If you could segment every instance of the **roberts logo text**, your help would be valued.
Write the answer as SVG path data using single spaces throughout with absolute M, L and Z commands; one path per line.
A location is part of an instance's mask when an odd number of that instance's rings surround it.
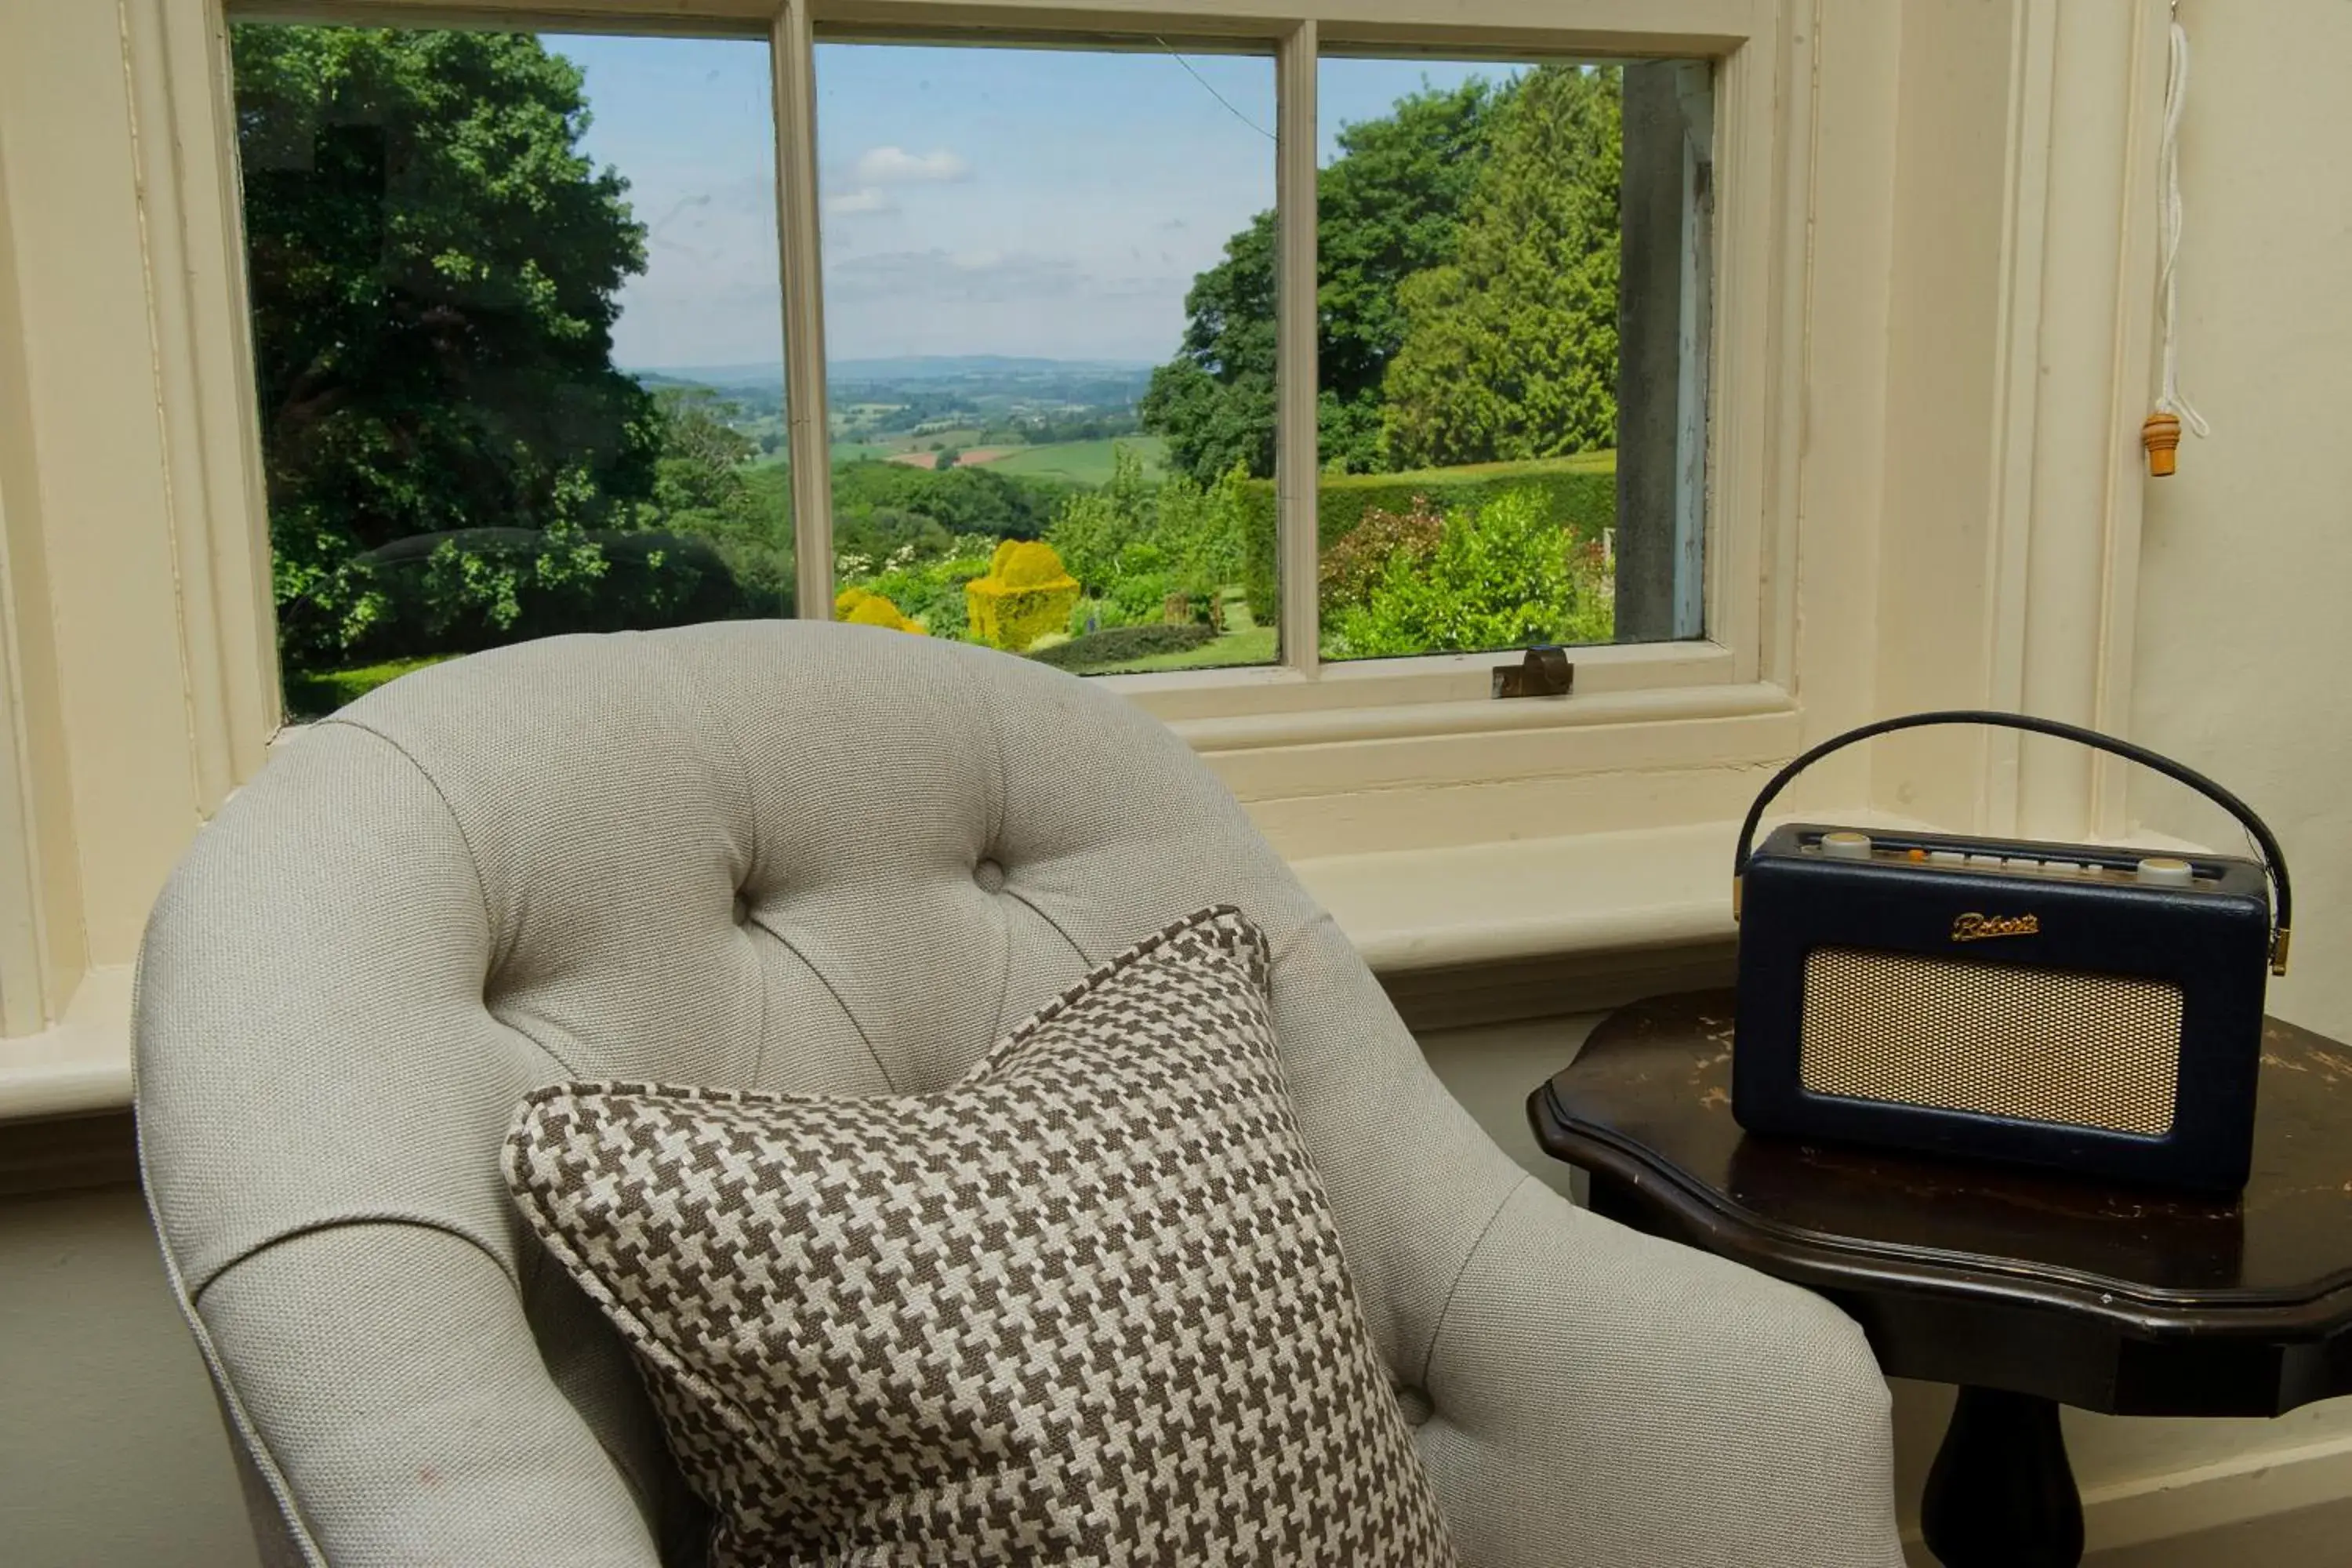
M 2032 914 L 2003 916 L 1969 912 L 1955 916 L 1950 939 L 1957 943 L 1997 938 L 2036 934 L 2039 931 L 2038 916 Z

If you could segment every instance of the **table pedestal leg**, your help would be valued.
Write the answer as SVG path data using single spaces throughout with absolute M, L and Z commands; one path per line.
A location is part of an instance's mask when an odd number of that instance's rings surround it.
M 2045 1398 L 1964 1385 L 1930 1472 L 1922 1501 L 1924 1540 L 1945 1568 L 2072 1568 L 2081 1561 L 2084 1542 L 2081 1507 L 2064 1446 L 2056 1405 Z

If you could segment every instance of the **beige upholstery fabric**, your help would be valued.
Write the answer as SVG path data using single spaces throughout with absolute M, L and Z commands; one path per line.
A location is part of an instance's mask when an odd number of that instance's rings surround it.
M 1237 903 L 1270 940 L 1274 1014 L 1297 1110 L 1386 1365 L 1433 1412 L 1417 1434 L 1467 1563 L 1895 1565 L 1885 1390 L 1853 1325 L 1806 1294 L 1580 1214 L 1524 1175 L 1441 1089 L 1362 963 L 1182 743 L 1108 690 L 1022 660 L 885 631 L 814 624 L 743 624 L 527 645 L 412 675 L 302 733 L 204 830 L 158 902 L 142 955 L 136 1026 L 140 1135 L 158 1232 L 233 1418 L 308 1562 L 643 1565 L 686 1559 L 697 1531 L 622 1351 L 513 1216 L 498 1171 L 500 1139 L 521 1095 L 549 1081 L 604 1078 L 840 1093 L 925 1090 L 950 1083 L 1008 1026 L 1142 933 L 1212 902 Z

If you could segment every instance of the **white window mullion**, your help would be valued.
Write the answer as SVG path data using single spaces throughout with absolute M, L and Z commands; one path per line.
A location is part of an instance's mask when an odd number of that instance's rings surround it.
M 829 417 L 826 401 L 821 245 L 817 178 L 813 30 L 806 0 L 791 0 L 778 14 L 772 29 L 779 229 L 784 331 L 785 399 L 795 547 L 796 614 L 803 618 L 830 618 L 833 600 L 833 533 L 830 506 Z
M 1309 676 L 1318 668 L 1319 641 L 1318 498 L 1318 447 L 1317 134 L 1318 26 L 1313 20 L 1301 21 L 1277 46 L 1276 257 L 1276 546 L 1282 663 Z

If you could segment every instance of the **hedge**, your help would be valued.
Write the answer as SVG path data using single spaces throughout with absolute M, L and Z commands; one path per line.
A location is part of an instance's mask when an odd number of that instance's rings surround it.
M 1419 496 L 1441 511 L 1477 508 L 1500 494 L 1533 489 L 1540 492 L 1546 508 L 1580 539 L 1596 539 L 1615 521 L 1616 495 L 1614 454 L 1599 453 L 1513 463 L 1485 464 L 1395 474 L 1327 476 L 1318 482 L 1319 549 L 1325 549 L 1354 530 L 1367 510 L 1376 508 L 1402 514 Z M 1276 582 L 1275 489 L 1271 480 L 1251 480 L 1244 490 L 1244 590 L 1254 618 L 1270 625 L 1279 613 Z
M 1218 635 L 1213 628 L 1201 623 L 1160 624 L 1111 628 L 1087 634 L 1039 650 L 1027 656 L 1036 661 L 1065 669 L 1084 670 L 1160 654 L 1183 651 L 1206 645 Z
M 707 539 L 667 532 L 583 531 L 582 541 L 597 546 L 604 562 L 602 573 L 551 584 L 533 580 L 529 570 L 550 542 L 541 531 L 507 527 L 483 527 L 409 537 L 352 559 L 383 601 L 380 616 L 362 637 L 334 658 L 355 664 L 467 652 L 562 633 L 637 629 L 733 618 L 791 617 L 793 608 L 791 593 L 757 593 L 739 584 L 720 554 Z M 445 616 L 430 571 L 435 552 L 445 542 L 520 569 L 519 616 L 509 626 L 498 626 L 475 605 Z M 319 607 L 299 599 L 279 606 L 280 636 L 290 650 L 314 647 L 326 637 Z M 324 665 L 326 658 L 294 657 L 289 663 Z

